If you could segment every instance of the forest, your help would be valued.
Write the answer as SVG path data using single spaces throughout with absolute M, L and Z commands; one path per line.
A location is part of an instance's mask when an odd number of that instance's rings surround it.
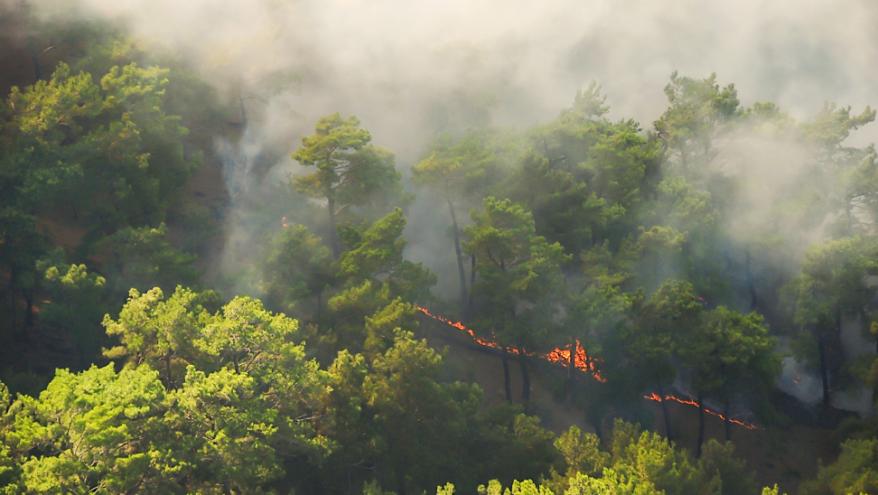
M 508 16 L 476 7 L 436 30 L 449 38 L 427 62 L 413 33 L 434 29 L 406 7 L 272 0 L 191 3 L 85 0 L 0 0 L 0 494 L 166 494 L 560 495 L 833 495 L 878 493 L 878 159 L 874 102 L 837 81 L 803 112 L 804 93 L 786 94 L 727 79 L 721 62 L 703 73 L 672 67 L 644 94 L 628 81 L 580 77 L 603 53 L 619 55 L 610 27 L 572 49 L 583 57 L 569 83 L 545 66 L 567 67 L 548 55 L 560 41 L 537 46 L 487 35 Z M 813 67 L 840 59 L 810 45 L 791 73 L 804 79 Z M 387 7 L 413 24 L 392 29 L 378 20 Z M 522 75 L 496 65 L 519 52 Z M 638 57 L 623 72 L 655 71 Z M 521 14 L 523 29 L 554 31 Z

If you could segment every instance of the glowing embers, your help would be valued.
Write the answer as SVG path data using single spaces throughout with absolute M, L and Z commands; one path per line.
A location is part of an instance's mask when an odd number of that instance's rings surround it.
M 431 318 L 468 334 L 475 343 L 483 347 L 494 349 L 501 349 L 500 345 L 495 342 L 478 336 L 475 331 L 469 328 L 459 321 L 453 321 L 443 316 L 434 314 L 424 307 L 417 306 L 418 311 Z M 578 339 L 575 343 L 576 347 L 574 354 L 573 364 L 576 369 L 588 373 L 596 380 L 602 383 L 607 381 L 600 373 L 593 358 L 588 355 Z M 545 360 L 563 367 L 570 367 L 570 348 L 556 348 L 539 357 Z M 514 347 L 505 347 L 506 352 L 513 355 L 518 355 L 521 351 Z M 533 356 L 536 354 L 524 351 L 526 356 Z
M 698 408 L 699 406 L 698 402 L 694 400 L 681 398 L 667 393 L 664 397 L 654 392 L 643 396 L 645 399 L 657 402 L 670 401 L 684 405 Z M 755 430 L 759 428 L 756 425 L 745 421 L 733 418 L 728 419 L 729 423 L 751 430 Z M 726 416 L 723 414 L 710 408 L 704 407 L 704 412 L 717 417 L 724 421 L 726 420 Z

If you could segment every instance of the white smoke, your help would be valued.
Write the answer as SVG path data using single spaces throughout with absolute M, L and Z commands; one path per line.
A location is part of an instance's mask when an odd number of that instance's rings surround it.
M 647 130 L 667 105 L 663 89 L 672 70 L 698 78 L 717 71 L 720 83 L 734 82 L 744 105 L 769 99 L 800 120 L 816 113 L 827 99 L 859 108 L 878 102 L 878 29 L 878 5 L 870 0 L 741 0 L 734 2 L 623 0 L 423 0 L 411 2 L 382 0 L 38 0 L 31 4 L 45 15 L 98 17 L 122 22 L 141 43 L 179 54 L 231 100 L 243 102 L 248 127 L 236 150 L 226 146 L 230 190 L 244 190 L 253 162 L 238 157 L 270 156 L 286 171 L 296 167 L 287 156 L 320 116 L 336 111 L 359 116 L 378 144 L 397 152 L 399 166 L 406 170 L 439 131 L 489 124 L 522 128 L 552 118 L 569 105 L 577 89 L 593 79 L 603 85 L 613 118 L 636 118 Z M 730 231 L 747 236 L 771 223 L 764 214 L 774 195 L 796 179 L 803 149 L 742 134 L 720 149 L 732 174 L 752 176 Z M 454 285 L 453 255 L 442 210 L 416 203 L 410 210 L 410 252 L 436 270 L 444 287 Z M 868 126 L 853 136 L 854 143 L 874 142 L 878 126 Z

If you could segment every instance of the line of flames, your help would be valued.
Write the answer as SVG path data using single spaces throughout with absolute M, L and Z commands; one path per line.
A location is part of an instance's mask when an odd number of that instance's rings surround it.
M 505 348 L 493 341 L 478 336 L 476 332 L 459 321 L 453 321 L 443 316 L 432 313 L 425 307 L 417 306 L 418 311 L 426 316 L 466 333 L 477 345 L 488 348 L 501 350 Z M 563 367 L 570 367 L 570 348 L 555 348 L 544 354 L 539 355 L 517 347 L 507 346 L 504 351 L 512 355 L 518 355 L 523 352 L 526 356 L 537 356 L 545 360 Z M 594 379 L 602 383 L 606 382 L 605 378 L 601 375 L 594 360 L 587 354 L 586 350 L 578 340 L 576 340 L 573 361 L 574 368 L 590 374 Z
M 441 315 L 434 314 L 426 308 L 421 306 L 416 306 L 418 311 L 428 317 L 465 333 L 478 345 L 487 348 L 502 350 L 502 346 L 495 342 L 478 336 L 476 332 L 459 321 L 454 321 Z M 588 355 L 586 350 L 577 339 L 575 343 L 576 347 L 573 360 L 575 368 L 590 375 L 599 382 L 603 383 L 607 381 L 599 372 L 595 360 Z M 569 367 L 570 361 L 570 348 L 555 348 L 539 356 L 546 361 L 565 367 Z M 655 402 L 671 401 L 684 405 L 698 408 L 699 404 L 696 400 L 681 398 L 671 394 L 663 396 L 653 392 L 642 397 Z M 758 429 L 757 425 L 735 418 L 730 418 L 727 422 L 751 430 Z M 530 352 L 511 346 L 505 348 L 506 352 L 512 355 L 517 355 L 523 352 L 528 356 L 535 356 Z M 704 406 L 704 412 L 726 421 L 726 415 Z
M 643 398 L 649 400 L 657 402 L 670 401 L 689 406 L 699 408 L 699 403 L 695 400 L 681 398 L 667 393 L 664 397 L 654 392 L 649 394 L 644 395 Z M 749 430 L 755 430 L 759 428 L 756 425 L 736 418 L 729 418 L 728 422 L 735 425 L 740 426 Z M 724 421 L 726 421 L 726 416 L 720 412 L 704 406 L 704 412 L 719 418 Z

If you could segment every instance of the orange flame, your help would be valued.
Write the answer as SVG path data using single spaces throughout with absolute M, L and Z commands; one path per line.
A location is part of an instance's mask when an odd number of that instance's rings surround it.
M 416 306 L 417 310 L 426 316 L 465 333 L 479 346 L 494 349 L 503 349 L 498 343 L 478 336 L 476 332 L 459 321 L 453 321 L 441 315 L 434 314 L 424 307 Z M 574 367 L 583 372 L 588 373 L 596 380 L 601 383 L 606 383 L 606 379 L 601 374 L 594 359 L 589 356 L 579 340 L 576 340 L 573 361 Z M 570 348 L 554 348 L 545 354 L 538 356 L 543 359 L 566 368 L 570 366 Z M 663 397 L 654 392 L 643 396 L 644 399 L 657 402 L 670 401 L 696 408 L 700 406 L 697 401 L 668 394 Z M 727 420 L 732 424 L 751 430 L 759 429 L 756 425 L 736 418 L 731 418 Z M 725 421 L 726 415 L 704 406 L 704 411 Z M 505 347 L 506 352 L 513 355 L 518 355 L 521 351 L 515 347 Z M 534 353 L 524 350 L 525 355 L 534 357 Z
M 670 401 L 693 407 L 699 407 L 699 403 L 694 400 L 681 398 L 674 395 L 668 394 L 663 397 L 654 392 L 643 396 L 645 399 L 657 402 Z M 736 418 L 728 418 L 729 423 L 751 430 L 755 430 L 759 428 L 756 425 Z M 724 414 L 704 406 L 704 412 L 717 417 L 726 422 L 726 417 Z
M 443 316 L 434 314 L 424 307 L 416 306 L 417 310 L 428 317 L 452 327 L 465 333 L 479 346 L 494 349 L 504 349 L 498 343 L 478 336 L 475 331 L 459 321 L 453 321 Z M 594 359 L 589 356 L 580 342 L 576 339 L 573 364 L 576 369 L 588 373 L 596 380 L 602 383 L 607 381 L 600 373 Z M 570 349 L 564 348 L 554 348 L 547 353 L 539 356 L 540 358 L 563 367 L 569 367 L 570 361 Z M 504 348 L 506 352 L 516 356 L 522 352 L 529 357 L 536 354 L 512 346 Z

